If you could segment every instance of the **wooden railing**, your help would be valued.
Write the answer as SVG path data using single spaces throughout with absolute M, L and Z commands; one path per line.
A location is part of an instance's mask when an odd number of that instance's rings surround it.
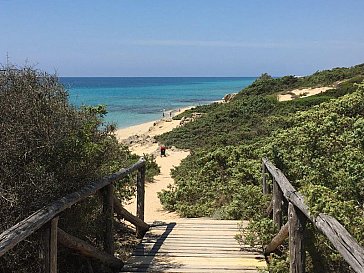
M 268 215 L 272 215 L 273 221 L 280 229 L 278 233 L 265 248 L 264 254 L 267 256 L 278 248 L 288 236 L 289 237 L 290 273 L 300 273 L 305 272 L 304 232 L 306 220 L 311 221 L 315 227 L 323 233 L 356 273 L 364 273 L 364 249 L 334 217 L 321 213 L 316 217 L 310 214 L 308 207 L 304 204 L 304 199 L 299 192 L 297 192 L 282 172 L 272 164 L 269 160 L 264 158 L 262 166 L 263 188 L 263 193 L 268 194 L 272 192 L 272 201 L 267 211 Z M 284 206 L 287 207 L 288 222 L 283 225 L 282 219 Z M 267 180 L 268 173 L 272 178 L 272 189 Z
M 43 267 L 43 272 L 57 273 L 57 247 L 58 243 L 81 254 L 81 255 L 95 259 L 115 269 L 121 269 L 124 265 L 122 261 L 114 256 L 113 227 L 113 223 L 114 211 L 118 218 L 122 218 L 130 222 L 136 226 L 137 235 L 140 239 L 149 228 L 148 224 L 144 222 L 144 194 L 145 174 L 146 168 L 145 161 L 142 157 L 137 163 L 101 179 L 93 182 L 82 188 L 78 191 L 67 195 L 35 212 L 27 218 L 0 234 L 0 257 L 10 250 L 16 245 L 38 230 L 41 231 Z M 103 204 L 103 215 L 105 216 L 104 231 L 103 251 L 102 251 L 88 243 L 67 233 L 58 227 L 59 214 L 73 205 L 93 194 L 98 194 L 102 200 Z M 118 199 L 113 195 L 113 182 L 117 181 L 137 170 L 137 213 L 136 217 L 124 209 Z

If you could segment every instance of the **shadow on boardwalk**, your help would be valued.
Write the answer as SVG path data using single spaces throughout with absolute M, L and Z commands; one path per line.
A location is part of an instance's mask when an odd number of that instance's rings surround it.
M 160 235 L 148 232 L 145 236 L 142 242 L 138 244 L 132 255 L 133 257 L 124 268 L 123 272 L 163 272 L 169 269 L 177 269 L 182 265 L 176 262 L 166 254 L 161 255 L 159 252 L 161 247 L 170 234 L 173 230 L 176 225 L 175 222 L 168 223 L 162 222 L 154 222 L 151 226 L 152 228 L 159 227 L 165 227 L 165 231 Z M 152 247 L 150 248 L 151 243 Z
M 161 222 L 153 224 L 141 243 L 137 247 L 132 256 L 127 262 L 123 272 L 228 272 L 242 272 L 257 273 L 259 268 L 265 267 L 265 261 L 263 255 L 251 249 L 242 250 L 241 247 L 233 237 L 238 233 L 238 225 L 239 221 L 227 220 L 216 220 L 205 218 L 185 219 L 181 218 L 174 222 L 168 223 Z

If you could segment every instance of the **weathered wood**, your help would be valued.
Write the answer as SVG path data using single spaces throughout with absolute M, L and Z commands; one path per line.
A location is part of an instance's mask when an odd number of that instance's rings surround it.
M 330 216 L 324 214 L 320 214 L 316 219 L 316 225 L 318 229 L 322 231 L 334 246 L 343 257 L 350 265 L 355 272 L 359 273 L 364 271 L 364 248 L 357 243 L 357 242 L 341 224 L 334 218 Z
M 104 226 L 103 230 L 104 234 L 104 242 L 103 240 L 104 251 L 108 253 L 113 255 L 114 253 L 113 224 L 113 215 L 114 217 L 113 208 L 113 185 L 111 184 L 102 189 L 103 201 L 103 208 Z
M 41 233 L 40 237 L 41 239 L 41 243 L 39 251 L 39 257 L 42 263 L 42 269 L 41 269 L 43 273 L 49 273 L 50 271 L 50 223 L 46 223 L 40 231 Z
M 290 264 L 290 273 L 305 273 L 305 260 L 304 239 L 304 231 L 306 218 L 304 216 L 298 209 L 296 209 L 292 203 L 289 203 L 288 211 L 289 235 L 289 242 Z
M 262 163 L 262 184 L 263 194 L 267 194 L 269 193 L 267 181 L 266 180 L 267 176 L 266 167 L 264 163 L 264 160 Z
M 68 248 L 73 250 L 86 257 L 89 257 L 97 260 L 111 267 L 119 270 L 123 267 L 124 263 L 112 255 L 105 252 L 101 251 L 95 247 L 88 243 L 67 233 L 61 229 L 58 228 L 58 239 L 59 243 Z
M 132 214 L 124 208 L 117 198 L 114 195 L 113 199 L 114 205 L 114 210 L 117 216 L 128 221 L 141 230 L 147 231 L 148 230 L 150 226 L 146 223 L 137 217 Z
M 280 229 L 282 225 L 282 209 L 283 195 L 281 190 L 277 182 L 273 178 L 273 221 L 276 226 L 277 224 L 278 229 Z
M 284 241 L 288 236 L 289 234 L 289 223 L 287 222 L 280 230 L 277 234 L 272 240 L 265 248 L 264 251 L 264 255 L 266 256 L 275 251 Z
M 41 233 L 41 242 L 40 257 L 43 263 L 42 271 L 48 273 L 57 273 L 57 237 L 58 217 L 56 217 L 48 223 L 43 226 Z
M 266 215 L 269 217 L 271 217 L 273 214 L 273 200 L 271 200 L 268 207 L 266 211 Z
M 137 217 L 143 221 L 144 221 L 144 217 L 145 195 L 145 165 L 138 170 L 137 177 Z M 144 236 L 145 230 L 141 229 L 137 226 L 137 236 L 138 238 L 142 238 Z
M 54 217 L 51 222 L 50 237 L 50 273 L 57 273 L 57 265 L 58 247 L 58 240 L 57 236 L 58 232 L 58 223 L 59 217 Z
M 69 208 L 76 203 L 86 198 L 107 185 L 124 177 L 130 173 L 144 166 L 146 162 L 142 159 L 135 164 L 126 169 L 122 169 L 114 174 L 107 176 L 100 180 L 91 183 L 78 191 L 65 196 L 45 207 L 37 211 L 22 221 L 0 234 L 0 257 L 17 244 L 26 238 L 65 209 Z
M 288 201 L 292 203 L 302 211 L 309 219 L 313 221 L 314 220 L 312 216 L 310 214 L 308 208 L 304 203 L 304 199 L 295 189 L 291 184 L 284 174 L 277 168 L 267 159 L 262 159 L 265 164 L 269 172 L 273 177 L 278 184 L 280 188 L 282 191 L 283 195 Z
M 354 270 L 358 273 L 364 272 L 364 248 L 358 244 L 358 243 L 338 221 L 334 218 L 324 214 L 321 214 L 316 218 L 311 215 L 308 208 L 304 203 L 304 199 L 294 188 L 282 172 L 271 163 L 268 159 L 264 158 L 263 161 L 267 168 L 267 169 L 277 182 L 282 190 L 284 197 L 297 208 L 321 231 L 332 243 L 337 250 Z

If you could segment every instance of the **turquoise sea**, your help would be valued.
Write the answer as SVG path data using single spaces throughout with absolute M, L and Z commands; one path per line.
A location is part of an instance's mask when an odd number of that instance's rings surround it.
M 77 106 L 86 105 L 96 105 L 103 104 L 107 106 L 108 113 L 106 117 L 106 121 L 116 123 L 118 128 L 122 128 L 162 118 L 163 108 L 167 112 L 171 110 L 185 107 L 211 103 L 211 102 L 222 99 L 225 94 L 230 93 L 238 92 L 243 88 L 252 83 L 256 78 L 252 77 L 230 78 L 232 77 L 60 77 L 61 81 L 69 92 L 71 103 Z

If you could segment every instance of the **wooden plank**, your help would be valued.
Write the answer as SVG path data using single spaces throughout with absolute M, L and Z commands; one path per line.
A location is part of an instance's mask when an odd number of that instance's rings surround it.
M 234 226 L 228 227 L 224 226 L 206 225 L 205 227 L 195 226 L 192 225 L 187 227 L 185 226 L 179 226 L 178 230 L 181 231 L 188 231 L 192 229 L 194 230 L 205 231 L 211 230 L 216 231 L 222 231 L 231 232 L 235 230 L 235 232 L 238 228 L 237 226 L 233 227 Z M 152 229 L 157 230 L 162 230 L 166 227 L 162 226 L 159 226 L 161 227 L 155 227 Z
M 196 243 L 201 242 L 205 243 L 218 244 L 235 243 L 236 241 L 234 237 L 233 236 L 229 236 L 226 238 L 211 239 L 211 237 L 187 237 L 185 236 L 181 238 L 175 238 L 169 237 L 164 240 L 165 241 L 177 243 Z M 159 238 L 152 238 L 156 236 L 150 235 L 152 236 L 146 236 L 146 238 L 142 241 L 147 242 L 153 243 L 158 242 Z M 188 240 L 185 239 L 188 238 Z
M 218 249 L 214 248 L 198 250 L 194 249 L 191 249 L 191 252 L 187 251 L 188 249 L 160 249 L 156 250 L 151 248 L 145 249 L 140 248 L 134 251 L 133 254 L 135 256 L 141 256 L 165 255 L 166 257 L 167 254 L 173 256 L 173 255 L 184 256 L 194 256 L 198 255 L 202 256 L 207 255 L 226 256 L 233 257 L 231 256 L 244 257 L 248 256 L 250 257 L 254 257 L 258 259 L 263 259 L 263 255 L 256 250 L 251 250 L 251 252 L 242 251 L 239 249 L 230 250 L 222 249 Z
M 258 272 L 256 268 L 246 267 L 241 267 L 229 268 L 222 266 L 214 266 L 202 265 L 198 267 L 197 266 L 191 267 L 182 267 L 178 268 L 176 265 L 176 268 L 170 268 L 166 265 L 165 268 L 154 267 L 146 268 L 137 268 L 139 267 L 133 268 L 126 268 L 124 272 L 152 272 L 179 273 L 196 273 L 217 272 L 242 273 L 256 273 Z
M 191 223 L 204 224 L 210 224 L 212 223 L 217 225 L 221 224 L 222 225 L 230 223 L 235 223 L 237 224 L 242 222 L 243 223 L 248 224 L 249 222 L 250 221 L 231 220 L 224 220 L 214 219 L 206 217 L 200 217 L 198 218 L 180 218 L 176 220 L 178 223 L 179 224 L 187 224 Z M 159 223 L 163 221 L 158 220 L 160 221 L 155 221 L 155 223 Z M 168 223 L 172 222 L 169 219 Z
M 304 239 L 305 217 L 299 210 L 295 208 L 293 204 L 289 203 L 288 209 L 289 237 L 289 242 L 290 264 L 290 273 L 305 273 L 305 260 Z
M 71 249 L 86 257 L 89 257 L 97 260 L 113 268 L 118 270 L 122 269 L 124 263 L 120 260 L 116 258 L 112 255 L 105 252 L 101 251 L 95 247 L 88 243 L 80 239 L 73 236 L 58 228 L 58 237 L 59 243 L 70 249 Z
M 162 244 L 143 244 L 143 246 L 135 248 L 137 249 L 135 250 L 142 249 L 145 251 L 149 250 L 157 247 L 159 251 L 160 250 L 168 251 L 172 251 L 178 247 L 179 250 L 185 250 L 189 249 L 191 251 L 195 251 L 214 250 L 235 251 L 240 251 L 241 247 L 237 245 L 233 246 L 222 246 L 218 245 L 204 246 L 203 244 L 194 246 L 192 245 L 179 245 L 177 246 L 172 244 L 164 243 Z
M 236 229 L 239 227 L 236 225 L 216 225 L 212 224 L 200 225 L 188 224 L 190 225 L 182 224 L 183 225 L 178 224 L 180 229 L 189 229 L 193 228 L 209 229 L 209 228 L 221 230 L 219 229 L 227 229 L 225 230 L 232 229 Z M 154 226 L 155 229 L 162 228 L 165 226 Z
M 121 179 L 130 173 L 146 165 L 144 159 L 142 159 L 127 169 L 122 169 L 115 173 L 105 177 L 103 179 L 95 181 L 82 188 L 78 191 L 67 195 L 35 212 L 27 218 L 0 234 L 0 257 L 17 244 L 26 238 L 52 219 L 58 214 L 78 202 L 93 194 L 102 188 L 109 184 Z
M 184 240 L 183 241 L 189 240 L 187 241 L 193 241 L 199 238 L 201 238 L 202 241 L 226 241 L 226 239 L 225 239 L 220 236 L 218 237 L 214 236 L 206 237 L 196 236 L 185 234 L 187 235 L 177 236 L 171 235 L 171 237 L 168 236 L 168 240 L 169 239 L 172 241 L 174 241 L 175 238 L 177 242 L 178 241 Z M 157 236 L 157 234 L 154 235 Z
M 227 268 L 232 267 L 249 267 L 253 268 L 265 266 L 265 260 L 258 260 L 254 258 L 230 257 L 231 258 L 199 257 L 173 257 L 173 262 L 181 265 L 188 266 L 197 266 L 206 265 L 209 267 L 215 267 L 219 266 Z M 144 257 L 144 260 L 137 260 L 136 258 L 132 266 L 138 266 L 147 265 L 153 262 L 153 257 Z M 159 261 L 159 265 L 163 264 L 163 261 Z M 165 262 L 169 262 L 166 259 Z

